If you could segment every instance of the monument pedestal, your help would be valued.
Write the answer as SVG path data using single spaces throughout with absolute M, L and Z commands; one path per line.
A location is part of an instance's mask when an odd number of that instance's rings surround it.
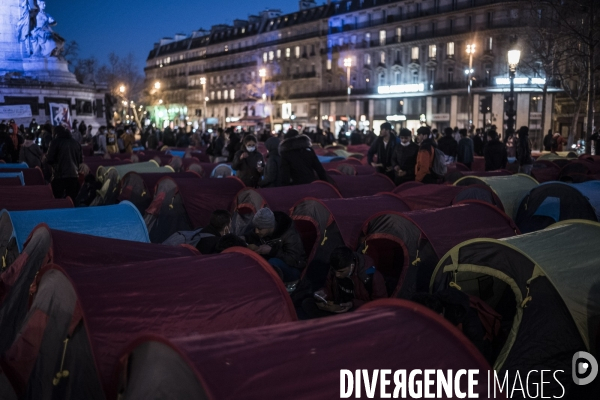
M 25 76 L 38 80 L 51 82 L 55 84 L 78 84 L 74 74 L 69 71 L 67 62 L 53 57 L 45 58 L 40 58 L 32 57 L 23 59 L 23 71 Z

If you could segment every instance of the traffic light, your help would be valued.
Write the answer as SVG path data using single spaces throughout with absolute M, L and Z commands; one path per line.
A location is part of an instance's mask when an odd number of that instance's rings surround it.
M 492 102 L 492 98 L 490 97 L 484 97 L 480 99 L 479 110 L 481 113 L 486 114 L 491 112 Z

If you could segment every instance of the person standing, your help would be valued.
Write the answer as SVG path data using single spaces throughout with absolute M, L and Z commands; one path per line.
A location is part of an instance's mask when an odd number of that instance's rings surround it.
M 392 159 L 392 164 L 395 174 L 395 184 L 400 185 L 406 182 L 415 180 L 415 170 L 419 146 L 412 141 L 412 136 L 411 131 L 405 128 L 402 128 L 399 133 L 400 139 L 400 145 L 396 146 Z
M 8 131 L 8 126 L 5 124 L 0 124 L 0 161 L 5 161 L 3 162 L 9 163 L 13 162 L 12 157 L 14 150 L 14 146 L 13 141 Z
M 554 138 L 552 133 L 552 129 L 549 129 L 547 135 L 545 135 L 543 142 L 544 150 L 547 151 L 551 151 L 552 149 L 552 145 Z
M 281 158 L 281 172 L 282 186 L 306 184 L 311 183 L 317 179 L 315 175 L 321 180 L 332 183 L 331 179 L 326 172 L 314 151 L 310 139 L 305 135 L 299 135 L 298 131 L 294 129 L 289 129 L 279 147 L 279 151 Z
M 430 128 L 426 126 L 422 126 L 417 131 L 417 139 L 420 143 L 417 158 L 416 168 L 415 171 L 415 180 L 426 184 L 431 183 L 437 183 L 440 181 L 440 177 L 433 173 L 432 170 L 435 154 L 437 150 L 437 145 L 431 136 L 431 132 Z
M 508 161 L 508 157 L 507 148 L 505 144 L 499 140 L 498 133 L 494 130 L 490 130 L 487 135 L 489 140 L 487 142 L 484 149 L 485 169 L 487 171 L 493 171 L 501 169 L 505 169 Z
M 394 180 L 395 174 L 392 164 L 392 157 L 394 153 L 397 142 L 396 138 L 392 132 L 392 128 L 390 122 L 386 122 L 380 125 L 380 134 L 370 147 L 367 156 L 368 163 L 375 168 L 376 168 L 377 172 L 387 175 L 390 179 Z M 377 162 L 374 161 L 375 154 L 377 157 Z
M 242 149 L 241 149 L 235 153 L 232 164 L 232 168 L 237 171 L 236 176 L 248 187 L 256 188 L 261 178 L 264 167 L 264 160 L 262 154 L 257 151 L 257 138 L 253 135 L 247 135 L 243 140 Z
M 19 162 L 24 162 L 31 168 L 39 167 L 41 170 L 42 164 L 43 153 L 41 149 L 35 142 L 35 136 L 32 132 L 28 132 L 25 136 L 25 140 L 21 148 L 20 153 Z
M 445 157 L 446 165 L 455 162 L 457 154 L 458 144 L 453 135 L 454 133 L 452 128 L 448 127 L 444 129 L 444 136 L 438 142 L 438 149 L 444 153 Z
M 53 166 L 54 173 L 51 185 L 55 198 L 63 198 L 68 196 L 74 201 L 78 194 L 79 190 L 79 183 L 78 179 L 79 167 L 82 162 L 82 151 L 81 146 L 76 140 L 72 138 L 70 132 L 63 126 L 56 126 L 54 129 L 54 138 L 50 144 L 47 156 L 48 163 Z
M 482 134 L 481 129 L 478 128 L 473 138 L 474 150 L 475 155 L 479 156 L 483 156 L 484 142 L 482 136 Z
M 263 179 L 259 183 L 259 187 L 277 187 L 281 186 L 282 179 L 281 178 L 281 157 L 279 153 L 279 147 L 280 143 L 279 139 L 275 137 L 271 137 L 264 143 L 268 151 L 267 161 Z
M 458 144 L 457 153 L 457 161 L 465 165 L 470 169 L 474 158 L 474 144 L 471 138 L 467 137 L 467 130 L 463 128 L 459 131 L 461 136 L 461 139 Z
M 531 144 L 529 140 L 529 128 L 523 125 L 518 132 L 518 139 L 516 153 L 517 160 L 520 166 L 519 168 L 519 172 L 524 173 L 530 176 L 533 166 L 533 162 L 531 156 Z
M 108 125 L 108 130 L 106 134 L 106 150 L 108 154 L 115 154 L 119 153 L 119 150 L 117 142 L 118 138 L 114 128 L 112 125 Z

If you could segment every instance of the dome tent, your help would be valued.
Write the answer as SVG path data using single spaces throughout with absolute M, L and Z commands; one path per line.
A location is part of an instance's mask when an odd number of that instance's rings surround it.
M 600 181 L 590 181 L 585 183 L 569 184 L 558 182 L 548 182 L 532 189 L 523 199 L 517 213 L 515 221 L 523 233 L 531 232 L 543 229 L 550 225 L 560 221 L 575 219 L 598 221 L 600 217 Z
M 453 287 L 483 300 L 503 317 L 501 334 L 495 344 L 495 369 L 502 372 L 508 370 L 510 382 L 514 381 L 517 370 L 522 377 L 535 370 L 533 379 L 539 381 L 539 370 L 557 370 L 570 371 L 573 354 L 579 351 L 587 351 L 598 358 L 598 333 L 600 326 L 600 256 L 593 244 L 600 235 L 600 223 L 586 221 L 564 221 L 537 232 L 501 240 L 487 239 L 474 239 L 457 245 L 442 258 L 431 280 L 430 289 L 433 293 Z M 571 397 L 571 391 L 579 389 L 591 390 L 593 386 L 575 388 L 570 373 L 560 376 L 561 383 L 567 390 L 567 398 L 594 398 L 579 396 Z M 555 382 L 549 393 L 561 393 Z

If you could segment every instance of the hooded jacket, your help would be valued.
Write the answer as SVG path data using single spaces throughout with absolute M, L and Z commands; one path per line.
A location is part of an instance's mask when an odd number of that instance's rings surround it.
M 246 238 L 247 243 L 259 246 L 267 243 L 271 246 L 272 250 L 268 255 L 262 255 L 266 259 L 277 258 L 283 260 L 288 266 L 303 270 L 306 265 L 306 258 L 303 243 L 299 234 L 295 228 L 293 221 L 286 213 L 274 211 L 276 223 L 274 232 L 268 237 L 261 238 L 253 232 L 255 228 L 253 224 L 250 225 L 251 232 Z
M 388 296 L 384 277 L 380 272 L 376 270 L 372 273 L 366 273 L 373 266 L 373 259 L 360 253 L 355 253 L 355 268 L 352 272 L 349 278 L 353 281 L 354 291 L 353 308 L 356 308 L 370 301 L 378 299 L 387 298 Z M 327 276 L 324 290 L 327 296 L 327 300 L 331 300 L 335 303 L 339 303 L 340 291 L 335 272 L 330 270 Z M 368 280 L 371 287 L 370 294 L 366 284 Z
M 54 169 L 54 178 L 62 179 L 65 178 L 78 178 L 79 167 L 82 162 L 82 152 L 81 145 L 73 138 L 68 130 L 64 130 L 58 134 L 50 143 L 47 155 L 47 160 L 49 164 L 53 165 Z
M 497 139 L 488 141 L 484 148 L 485 170 L 488 171 L 492 171 L 506 168 L 507 162 L 508 162 L 506 145 Z
M 390 133 L 388 138 L 388 142 L 387 146 L 385 145 L 382 136 L 377 137 L 371 146 L 368 152 L 367 157 L 369 165 L 373 162 L 374 156 L 377 155 L 378 159 L 377 163 L 382 164 L 384 168 L 378 167 L 377 171 L 381 173 L 386 173 L 386 168 L 392 166 L 392 159 L 398 140 L 394 134 Z
M 264 143 L 268 151 L 268 155 L 263 180 L 259 182 L 259 187 L 280 187 L 282 182 L 281 177 L 281 157 L 279 153 L 280 140 L 275 137 L 271 137 Z
M 279 151 L 281 158 L 281 172 L 282 186 L 306 184 L 311 183 L 317 179 L 316 174 L 320 180 L 331 182 L 317 156 L 313 150 L 311 140 L 305 135 L 300 135 L 283 140 L 279 146 Z
M 407 173 L 404 177 L 404 180 L 415 180 L 415 172 L 418 150 L 419 152 L 419 146 L 415 143 L 411 141 L 408 146 L 403 146 L 400 144 L 396 146 L 394 153 L 392 157 L 392 168 L 397 166 L 403 171 Z
M 463 137 L 458 143 L 457 156 L 457 161 L 467 165 L 471 164 L 474 160 L 474 145 L 473 140 L 467 137 Z

